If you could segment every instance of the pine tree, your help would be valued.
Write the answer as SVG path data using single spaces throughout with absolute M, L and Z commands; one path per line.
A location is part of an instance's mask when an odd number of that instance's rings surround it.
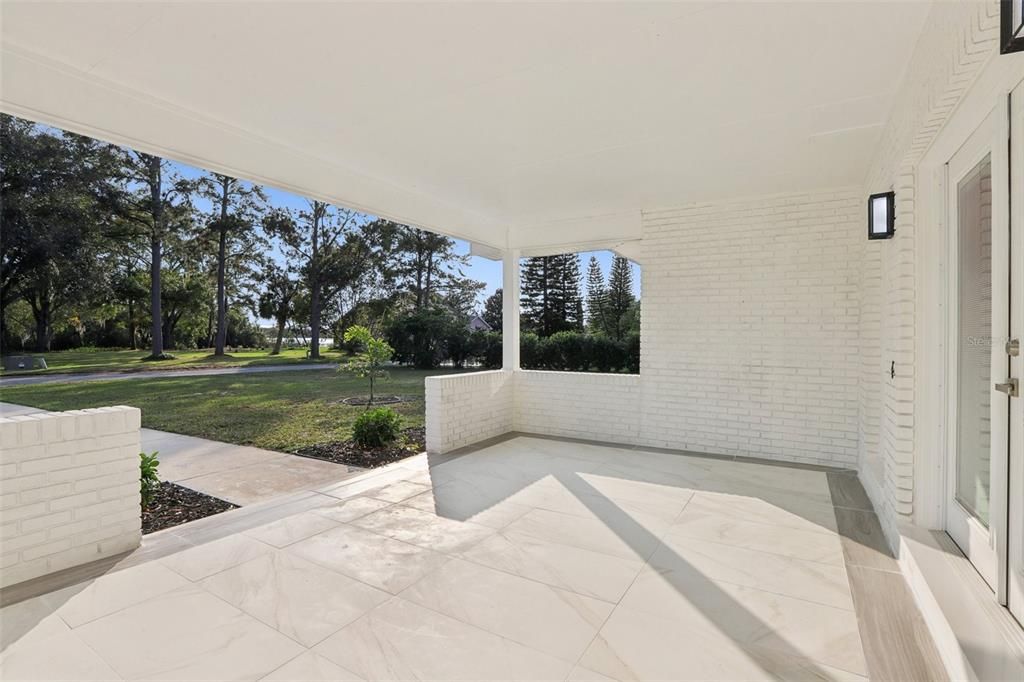
M 588 264 L 587 283 L 587 292 L 586 296 L 587 302 L 587 327 L 593 331 L 603 331 L 605 327 L 605 318 L 607 302 L 607 291 L 602 270 L 596 256 L 592 255 Z
M 494 331 L 502 331 L 503 325 L 503 290 L 499 287 L 491 296 L 486 299 L 483 310 L 482 317 Z
M 560 290 L 563 314 L 561 320 L 563 329 L 557 330 L 583 331 L 585 324 L 583 298 L 581 289 L 582 283 L 582 274 L 578 254 L 564 254 L 558 257 L 561 262 L 561 285 Z
M 580 291 L 581 277 L 578 257 L 574 254 L 528 258 L 522 267 L 521 278 L 521 302 L 524 328 L 543 337 L 562 331 L 582 329 L 583 302 Z
M 632 292 L 632 271 L 629 261 L 623 257 L 616 256 L 613 261 L 609 277 L 607 296 L 606 319 L 605 330 L 608 335 L 617 340 L 621 340 L 629 328 L 629 312 L 636 300 Z

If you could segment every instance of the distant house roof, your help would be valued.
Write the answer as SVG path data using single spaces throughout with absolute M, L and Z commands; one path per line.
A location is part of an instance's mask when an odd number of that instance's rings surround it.
M 491 331 L 492 327 L 484 319 L 478 315 L 473 315 L 466 324 L 469 331 Z

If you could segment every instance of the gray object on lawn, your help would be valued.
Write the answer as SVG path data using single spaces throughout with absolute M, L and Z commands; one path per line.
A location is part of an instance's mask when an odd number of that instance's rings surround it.
M 28 355 L 11 355 L 3 358 L 3 366 L 5 370 L 16 370 L 47 369 L 45 358 Z

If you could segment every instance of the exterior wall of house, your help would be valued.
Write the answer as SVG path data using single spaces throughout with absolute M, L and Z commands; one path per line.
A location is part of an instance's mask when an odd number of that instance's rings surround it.
M 697 204 L 643 213 L 642 406 L 640 443 L 663 447 L 850 467 L 858 460 L 859 286 L 861 247 L 865 232 L 863 203 L 859 191 L 848 189 Z
M 141 543 L 140 491 L 139 486 L 140 410 L 128 407 L 109 407 L 58 413 L 43 413 L 0 419 L 0 588 L 134 549 Z
M 915 471 L 917 432 L 919 395 L 922 389 L 920 369 L 918 317 L 923 293 L 918 275 L 920 252 L 937 226 L 922 223 L 917 183 L 933 181 L 919 176 L 919 162 L 987 62 L 998 55 L 999 0 L 977 2 L 934 4 L 904 78 L 904 83 L 888 121 L 861 196 L 892 189 L 897 193 L 895 238 L 885 241 L 861 241 L 860 310 L 861 365 L 859 375 L 860 411 L 858 469 L 890 541 L 896 540 L 898 523 L 914 520 L 916 488 L 921 482 Z
M 499 370 L 473 373 L 428 377 L 425 381 L 426 425 L 426 444 L 428 452 L 443 453 L 506 433 L 513 430 L 514 405 L 513 400 L 513 372 Z
M 534 371 L 520 371 L 515 373 L 515 407 L 514 430 L 524 432 L 634 445 L 638 442 L 640 418 L 640 376 L 636 375 Z

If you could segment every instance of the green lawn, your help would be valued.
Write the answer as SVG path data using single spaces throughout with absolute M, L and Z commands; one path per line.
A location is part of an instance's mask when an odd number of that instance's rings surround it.
M 29 372 L 0 372 L 9 375 L 19 374 L 105 372 L 130 372 L 182 368 L 199 368 L 291 364 L 316 362 L 306 359 L 306 349 L 284 349 L 278 356 L 270 355 L 269 350 L 235 350 L 224 357 L 214 357 L 211 349 L 179 351 L 168 351 L 175 356 L 172 360 L 146 361 L 147 350 L 107 349 L 80 349 L 46 353 L 24 353 L 45 358 L 49 369 Z M 337 361 L 339 353 L 326 350 L 320 362 Z
M 56 383 L 2 388 L 0 400 L 50 410 L 63 410 L 121 404 L 139 407 L 142 411 L 142 424 L 146 427 L 229 442 L 286 451 L 317 443 L 350 438 L 351 424 L 364 408 L 338 404 L 342 398 L 366 394 L 366 382 L 350 375 L 321 370 L 241 375 L 219 375 Z M 424 377 L 447 372 L 443 370 L 425 371 L 406 368 L 391 369 L 390 379 L 378 383 L 377 393 L 415 396 L 414 401 L 391 406 L 403 416 L 403 426 L 421 426 L 424 419 Z

